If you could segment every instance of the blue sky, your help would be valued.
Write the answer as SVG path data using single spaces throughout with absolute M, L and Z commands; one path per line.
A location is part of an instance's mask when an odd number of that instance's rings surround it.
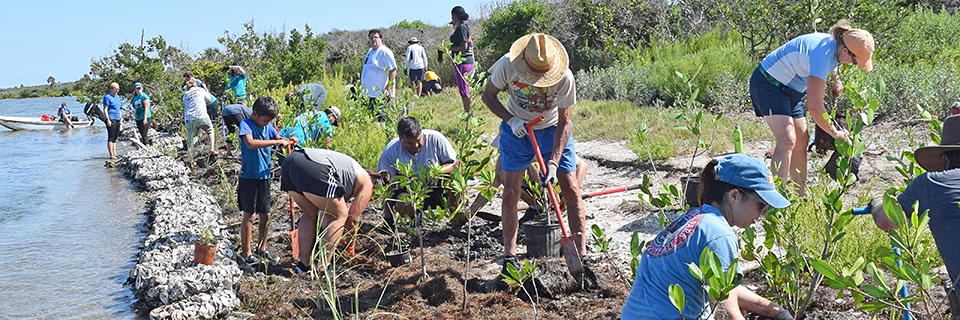
M 174 0 L 170 1 L 110 2 L 76 1 L 5 1 L 0 22 L 0 43 L 4 47 L 0 52 L 0 88 L 46 84 L 47 77 L 52 76 L 61 82 L 77 80 L 89 71 L 90 61 L 107 55 L 123 42 L 139 43 L 142 29 L 147 39 L 161 34 L 171 46 L 181 44 L 193 54 L 209 47 L 220 47 L 216 40 L 225 30 L 234 33 L 242 32 L 243 23 L 254 20 L 257 31 L 302 29 L 307 23 L 315 33 L 324 33 L 332 29 L 359 30 L 389 26 L 403 20 L 421 20 L 429 24 L 440 25 L 449 22 L 452 6 L 462 5 L 471 16 L 479 16 L 482 4 L 488 4 L 492 0 L 429 1 L 351 0 L 299 1 L 252 1 L 240 0 L 188 1 Z

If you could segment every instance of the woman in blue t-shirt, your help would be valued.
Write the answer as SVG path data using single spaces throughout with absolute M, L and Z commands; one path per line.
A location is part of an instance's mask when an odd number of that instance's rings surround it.
M 832 75 L 831 93 L 837 97 L 844 89 L 836 69 L 840 63 L 855 64 L 865 71 L 872 70 L 871 56 L 874 51 L 874 39 L 868 31 L 861 29 L 851 29 L 843 19 L 827 33 L 812 33 L 795 38 L 774 51 L 763 59 L 750 78 L 750 95 L 756 115 L 762 117 L 774 134 L 776 144 L 771 163 L 781 178 L 790 178 L 796 183 L 799 194 L 803 195 L 807 173 L 807 162 L 806 147 L 809 142 L 803 99 L 806 95 L 806 104 L 816 125 L 835 138 L 845 139 L 847 133 L 843 129 L 833 126 L 823 117 L 826 112 L 824 100 L 828 76 Z
M 761 161 L 743 154 L 733 154 L 723 158 L 711 160 L 700 174 L 700 186 L 698 200 L 703 206 L 690 209 L 662 230 L 646 247 L 636 271 L 636 278 L 621 315 L 621 319 L 680 319 L 679 311 L 671 304 L 668 292 L 670 285 L 677 284 L 683 289 L 687 303 L 683 311 L 683 319 L 709 318 L 710 312 L 702 283 L 689 272 L 688 263 L 699 263 L 701 253 L 707 246 L 718 256 L 724 270 L 729 269 L 733 259 L 738 258 L 737 238 L 730 226 L 748 227 L 759 217 L 766 214 L 768 206 L 783 208 L 791 203 L 779 194 L 772 182 L 772 174 Z M 741 309 L 779 320 L 794 319 L 787 310 L 739 285 L 731 291 L 727 300 L 723 302 L 723 307 L 733 319 L 743 319 Z

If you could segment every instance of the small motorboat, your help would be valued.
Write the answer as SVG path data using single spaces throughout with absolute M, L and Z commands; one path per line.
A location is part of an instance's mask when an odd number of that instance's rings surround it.
M 63 122 L 56 120 L 48 121 L 44 121 L 39 117 L 26 117 L 0 116 L 0 125 L 15 131 L 20 130 L 66 130 L 67 128 Z M 95 120 L 91 119 L 79 119 L 75 121 L 70 121 L 75 128 L 88 127 L 92 126 Z

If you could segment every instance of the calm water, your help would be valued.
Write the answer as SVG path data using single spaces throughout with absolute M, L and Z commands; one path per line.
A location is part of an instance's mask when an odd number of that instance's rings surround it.
M 106 147 L 106 130 L 99 120 L 94 127 L 62 131 L 11 131 L 0 126 L 0 264 L 0 319 L 126 319 L 137 318 L 131 307 L 135 300 L 129 286 L 124 286 L 144 235 L 140 230 L 144 222 L 145 200 L 135 192 L 126 178 L 120 177 L 116 169 L 108 169 L 103 166 L 108 154 Z M 41 99 L 0 100 L 0 115 L 19 116 L 37 116 L 56 113 L 61 101 L 66 102 L 74 113 L 82 117 L 82 105 L 73 98 L 39 98 Z M 123 153 L 126 142 L 118 144 L 118 153 Z

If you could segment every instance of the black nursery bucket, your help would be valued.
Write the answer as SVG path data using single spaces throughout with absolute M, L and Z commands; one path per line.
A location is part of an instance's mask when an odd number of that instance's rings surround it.
M 836 180 L 836 175 L 838 168 L 838 162 L 840 155 L 838 151 L 834 151 L 832 155 L 826 163 L 823 170 L 829 174 L 830 178 Z M 861 162 L 862 158 L 858 156 L 850 159 L 850 170 L 855 176 L 859 177 L 859 169 Z
M 548 257 L 559 258 L 561 255 L 561 247 L 559 242 L 562 238 L 559 224 L 553 223 L 549 224 L 543 221 L 531 221 L 524 224 L 524 237 L 527 248 L 527 256 L 531 258 L 542 257 Z

